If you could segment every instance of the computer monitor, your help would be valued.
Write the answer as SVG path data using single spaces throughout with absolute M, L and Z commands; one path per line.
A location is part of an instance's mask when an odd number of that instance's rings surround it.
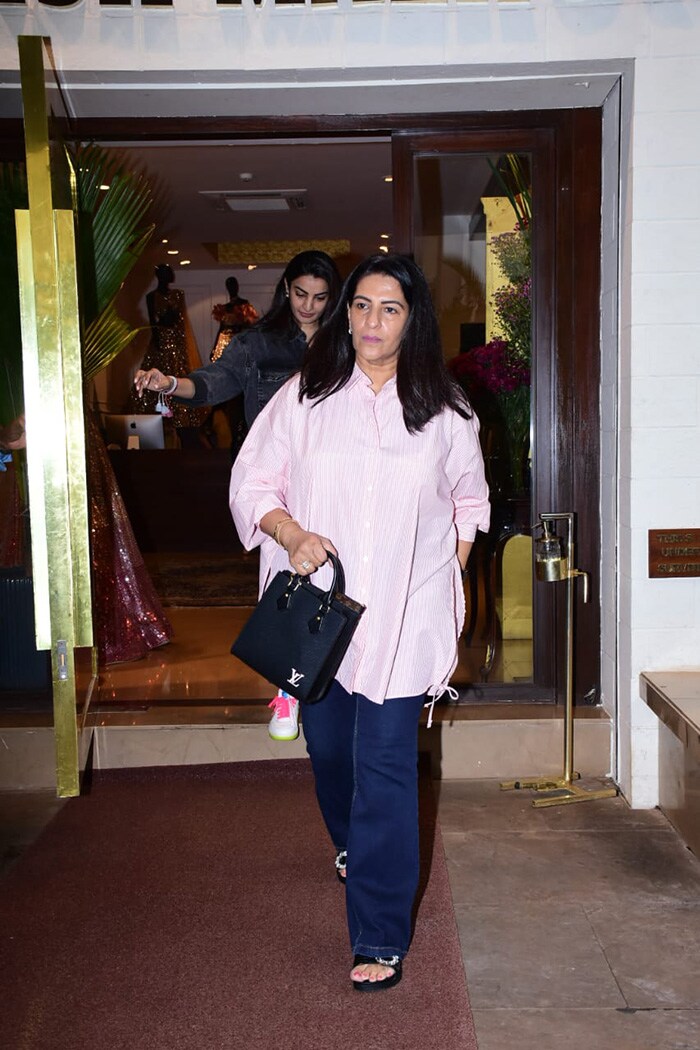
M 163 420 L 161 414 L 105 414 L 103 418 L 107 445 L 116 445 L 126 450 L 129 446 L 129 438 L 138 437 L 138 444 L 132 442 L 131 448 L 136 447 L 140 449 L 163 449 L 165 445 L 164 441 Z

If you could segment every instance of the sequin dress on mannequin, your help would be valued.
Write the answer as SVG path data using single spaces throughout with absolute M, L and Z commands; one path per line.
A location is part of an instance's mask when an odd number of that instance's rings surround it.
M 239 282 L 233 275 L 226 279 L 226 287 L 230 299 L 224 304 L 218 304 L 214 307 L 213 315 L 219 322 L 219 327 L 215 343 L 210 356 L 212 362 L 219 358 L 233 337 L 248 328 L 259 319 L 259 314 L 248 300 L 239 295 Z
M 169 641 L 172 635 L 172 628 L 166 617 L 137 544 L 103 439 L 92 413 L 87 413 L 87 463 L 93 594 L 93 624 L 100 661 L 108 664 L 138 659 Z
M 239 295 L 239 282 L 235 276 L 229 276 L 225 282 L 228 295 L 228 302 L 214 305 L 212 315 L 219 323 L 217 335 L 210 357 L 211 362 L 217 361 L 234 337 L 249 328 L 259 320 L 259 314 L 249 301 Z M 242 393 L 213 408 L 211 419 L 212 427 L 216 436 L 216 442 L 221 447 L 228 445 L 234 459 L 243 442 L 248 429 L 245 417 L 244 400 Z
M 172 268 L 164 263 L 155 268 L 157 287 L 146 295 L 146 303 L 152 331 L 150 344 L 140 367 L 144 369 L 156 368 L 168 375 L 184 376 L 201 365 L 186 310 L 184 293 L 178 289 L 171 288 L 174 278 Z M 170 409 L 174 426 L 185 437 L 184 431 L 198 428 L 204 421 L 209 413 L 208 409 L 198 408 L 180 403 L 171 403 Z M 133 412 L 152 413 L 157 411 L 158 393 L 145 391 L 143 396 L 131 398 Z

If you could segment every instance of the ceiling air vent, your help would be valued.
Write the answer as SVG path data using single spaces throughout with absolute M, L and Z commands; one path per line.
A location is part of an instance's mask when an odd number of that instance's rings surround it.
M 218 210 L 229 209 L 236 212 L 256 212 L 302 210 L 306 207 L 306 189 L 287 189 L 283 190 L 253 191 L 199 191 L 201 195 L 209 198 Z

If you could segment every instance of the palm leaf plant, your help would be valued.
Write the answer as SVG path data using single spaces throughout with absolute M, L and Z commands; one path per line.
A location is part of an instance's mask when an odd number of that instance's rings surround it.
M 145 179 L 129 170 L 106 151 L 92 143 L 76 151 L 74 163 L 76 192 L 78 241 L 77 248 L 81 314 L 83 373 L 86 380 L 91 379 L 128 345 L 139 330 L 131 327 L 117 314 L 114 303 L 122 285 L 141 255 L 153 231 L 153 225 L 144 222 L 152 202 L 150 190 Z
M 124 282 L 142 253 L 153 231 L 145 219 L 152 202 L 150 190 L 145 179 L 129 170 L 100 146 L 93 144 L 65 150 L 72 175 L 74 211 L 76 215 L 76 241 L 83 379 L 89 381 L 127 346 L 140 329 L 131 327 L 116 313 L 115 300 Z M 22 163 L 0 163 L 0 321 L 2 325 L 3 345 L 0 366 L 0 426 L 6 426 L 23 413 L 22 350 L 15 224 L 15 210 L 28 208 L 26 171 Z M 20 495 L 21 512 L 26 518 L 26 490 L 24 478 L 24 452 L 13 452 Z
M 504 195 L 508 198 L 515 213 L 517 228 L 522 231 L 528 230 L 532 221 L 532 195 L 528 170 L 524 159 L 516 153 L 508 153 L 503 157 L 502 164 L 495 164 L 488 158 L 489 166 Z

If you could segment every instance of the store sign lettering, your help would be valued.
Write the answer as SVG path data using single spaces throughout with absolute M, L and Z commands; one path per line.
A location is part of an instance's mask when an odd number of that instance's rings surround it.
M 0 7 L 10 7 L 66 9 L 76 8 L 87 2 L 95 4 L 101 8 L 129 8 L 134 9 L 175 8 L 176 0 L 0 0 Z M 252 0 L 254 6 L 305 6 L 305 0 Z M 244 0 L 211 0 L 213 7 L 242 7 Z M 383 0 L 352 0 L 353 5 L 373 4 L 380 7 Z M 311 0 L 312 5 L 333 6 L 337 0 Z M 436 0 L 399 0 L 403 3 L 435 3 Z M 177 0 L 177 6 L 181 10 L 186 7 L 186 0 Z M 397 0 L 388 0 L 389 4 Z M 438 4 L 446 0 L 437 0 Z
M 181 12 L 186 6 L 186 0 L 0 0 L 0 7 L 27 8 L 50 8 L 58 10 L 75 8 L 87 3 L 95 4 L 101 8 L 128 8 L 133 9 L 174 8 L 176 3 Z M 271 6 L 305 6 L 305 0 L 252 0 L 254 7 Z M 213 7 L 242 7 L 244 0 L 211 0 Z M 369 4 L 381 7 L 382 0 L 351 0 L 354 6 Z M 431 3 L 444 4 L 445 0 L 399 0 L 403 3 Z M 311 0 L 311 5 L 331 6 L 337 3 L 337 0 Z M 398 0 L 388 0 L 389 4 Z

